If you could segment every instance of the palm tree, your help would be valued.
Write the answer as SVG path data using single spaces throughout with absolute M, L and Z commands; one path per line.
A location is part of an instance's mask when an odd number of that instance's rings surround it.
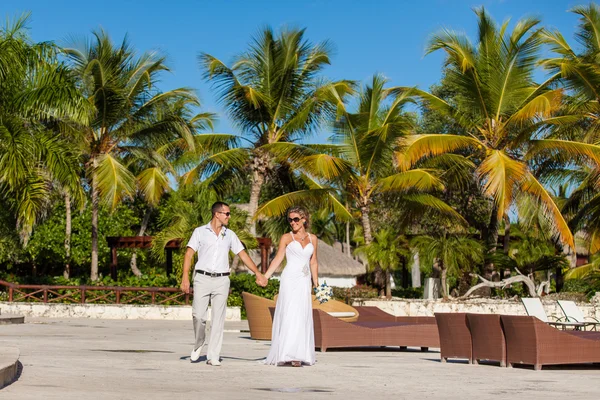
M 371 269 L 378 267 L 385 273 L 385 294 L 388 299 L 391 298 L 391 273 L 399 268 L 403 259 L 410 255 L 408 244 L 404 236 L 400 235 L 389 228 L 382 228 L 374 234 L 374 239 L 370 244 L 356 248 L 356 252 L 366 255 Z
M 305 138 L 315 130 L 325 118 L 331 115 L 340 97 L 351 90 L 351 83 L 343 81 L 331 83 L 319 79 L 319 74 L 330 61 L 330 46 L 328 42 L 313 44 L 305 40 L 305 29 L 285 29 L 277 34 L 268 26 L 259 33 L 247 51 L 237 56 L 231 67 L 212 55 L 202 53 L 199 58 L 200 64 L 204 71 L 206 79 L 214 84 L 220 101 L 224 104 L 231 119 L 242 132 L 248 145 L 229 150 L 212 158 L 224 166 L 249 171 L 250 177 L 249 223 L 253 234 L 257 232 L 253 220 L 258 207 L 261 189 L 274 165 L 274 160 L 268 145 L 279 143 L 290 143 Z
M 137 56 L 125 37 L 121 45 L 114 45 L 107 33 L 101 30 L 94 32 L 92 41 L 65 50 L 78 81 L 79 88 L 94 109 L 95 114 L 90 123 L 72 127 L 85 158 L 86 175 L 91 189 L 92 223 L 92 247 L 91 280 L 98 280 L 98 210 L 101 203 L 114 209 L 125 196 L 133 196 L 138 184 L 146 198 L 153 202 L 167 189 L 168 180 L 165 174 L 166 158 L 157 151 L 180 138 L 189 149 L 194 147 L 192 127 L 187 119 L 182 117 L 179 108 L 199 104 L 190 89 L 183 88 L 162 92 L 154 88 L 160 73 L 169 70 L 165 64 L 165 58 L 153 53 L 147 53 Z M 136 177 L 132 171 L 134 165 L 142 160 L 146 163 Z
M 541 149 L 551 150 L 550 156 L 560 163 L 558 170 L 553 170 L 551 175 L 574 188 L 563 206 L 564 213 L 569 217 L 569 225 L 574 232 L 582 232 L 587 239 L 590 255 L 600 251 L 600 193 L 597 188 L 600 183 L 600 148 L 597 144 L 599 140 L 600 112 L 600 63 L 597 58 L 600 51 L 600 7 L 593 3 L 586 6 L 575 6 L 571 11 L 581 18 L 576 38 L 582 47 L 579 53 L 574 50 L 558 30 L 544 31 L 542 37 L 555 53 L 556 57 L 545 59 L 542 63 L 571 94 L 569 101 L 569 111 L 579 117 L 559 126 L 553 131 L 554 135 L 552 139 L 540 144 Z M 591 263 L 569 273 L 567 277 L 581 276 L 597 268 L 597 263 Z
M 454 234 L 447 235 L 445 232 L 438 236 L 434 236 L 424 235 L 415 237 L 411 242 L 411 246 L 419 249 L 420 259 L 429 265 L 434 265 L 435 262 L 441 270 L 442 293 L 445 298 L 449 297 L 449 289 L 447 280 L 449 275 L 457 276 L 464 271 L 472 270 L 474 266 L 483 262 L 483 247 L 479 241 L 467 237 Z
M 170 176 L 177 176 L 179 167 L 186 162 L 190 152 L 198 155 L 205 151 L 201 137 L 197 135 L 193 138 L 194 146 L 188 146 L 185 137 L 180 137 L 156 149 L 150 149 L 149 157 L 131 157 L 129 165 L 133 173 L 137 176 L 138 188 L 136 196 L 147 204 L 137 236 L 143 236 L 146 232 L 153 212 L 158 206 L 164 194 L 172 189 Z M 192 132 L 197 132 L 209 129 L 213 129 L 214 115 L 210 113 L 203 113 L 195 114 L 188 101 L 180 100 L 172 104 L 168 104 L 167 112 L 180 117 L 183 122 L 188 124 L 188 129 Z M 130 262 L 130 269 L 135 276 L 142 276 L 141 272 L 137 266 L 137 253 L 134 249 Z
M 430 107 L 451 118 L 463 130 L 463 134 L 424 134 L 406 138 L 402 160 L 406 168 L 423 159 L 461 150 L 477 163 L 476 176 L 483 191 L 494 202 L 486 240 L 490 248 L 495 249 L 499 225 L 519 196 L 528 196 L 535 200 L 550 222 L 554 234 L 563 243 L 574 248 L 573 236 L 557 204 L 536 176 L 532 162 L 544 151 L 557 145 L 543 138 L 544 128 L 564 123 L 574 118 L 569 115 L 554 116 L 562 104 L 562 90 L 549 87 L 555 76 L 540 84 L 534 83 L 533 76 L 542 39 L 542 31 L 538 28 L 539 20 L 534 18 L 519 19 L 511 33 L 508 29 L 508 20 L 499 28 L 482 7 L 475 10 L 479 25 L 478 41 L 474 46 L 465 35 L 446 30 L 432 36 L 427 49 L 427 54 L 440 50 L 446 53 L 445 68 L 445 80 L 452 86 L 455 96 L 447 101 L 424 91 L 412 88 L 404 88 Z M 569 148 L 567 143 L 562 148 Z
M 71 144 L 52 131 L 51 126 L 64 119 L 85 122 L 89 117 L 89 107 L 86 108 L 85 100 L 76 89 L 75 82 L 67 68 L 58 61 L 58 48 L 51 43 L 32 43 L 26 33 L 26 25 L 30 14 L 25 14 L 13 22 L 8 22 L 0 31 L 0 194 L 15 213 L 22 239 L 26 242 L 34 225 L 47 209 L 50 191 L 57 185 L 77 196 L 79 187 L 78 176 L 78 154 Z
M 424 209 L 433 208 L 463 222 L 461 217 L 445 203 L 426 191 L 443 189 L 443 185 L 435 170 L 422 168 L 398 169 L 394 164 L 393 156 L 399 140 L 407 136 L 413 128 L 413 121 L 404 111 L 404 106 L 412 100 L 396 88 L 384 88 L 388 80 L 380 75 L 374 75 L 370 84 L 364 87 L 357 96 L 358 104 L 356 112 L 351 113 L 342 108 L 341 115 L 334 125 L 336 132 L 331 139 L 333 145 L 304 145 L 292 143 L 273 144 L 268 148 L 280 157 L 287 157 L 294 167 L 316 178 L 310 182 L 312 187 L 308 190 L 289 193 L 267 202 L 260 207 L 257 214 L 282 215 L 289 206 L 296 203 L 322 199 L 324 194 L 330 195 L 331 191 L 335 191 L 359 211 L 365 246 L 373 242 L 371 216 L 371 208 L 375 200 L 385 192 L 394 192 L 400 194 L 405 203 L 410 204 L 416 215 Z M 347 217 L 352 215 L 338 199 L 336 210 Z M 318 182 L 331 182 L 334 190 Z

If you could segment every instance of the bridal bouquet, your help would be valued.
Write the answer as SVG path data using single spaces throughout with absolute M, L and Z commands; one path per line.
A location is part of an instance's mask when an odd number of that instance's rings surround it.
M 314 293 L 315 291 L 316 298 L 321 304 L 326 302 L 330 300 L 333 296 L 333 289 L 324 282 L 320 285 L 314 288 Z

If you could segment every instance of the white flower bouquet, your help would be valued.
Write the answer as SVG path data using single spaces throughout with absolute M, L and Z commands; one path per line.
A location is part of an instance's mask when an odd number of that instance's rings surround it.
M 333 296 L 333 289 L 324 282 L 320 285 L 314 288 L 314 293 L 315 291 L 316 298 L 321 304 L 326 302 L 330 300 Z

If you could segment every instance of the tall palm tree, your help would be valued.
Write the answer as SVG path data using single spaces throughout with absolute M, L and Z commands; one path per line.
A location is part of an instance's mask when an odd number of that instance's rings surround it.
M 78 176 L 78 154 L 70 143 L 59 136 L 51 129 L 51 125 L 65 119 L 82 122 L 88 121 L 90 108 L 86 107 L 85 100 L 78 92 L 73 78 L 68 69 L 58 61 L 58 49 L 53 43 L 32 43 L 25 30 L 29 14 L 25 14 L 13 22 L 8 22 L 0 31 L 0 194 L 7 202 L 15 213 L 22 238 L 26 240 L 38 218 L 44 213 L 48 206 L 49 193 L 56 184 L 76 195 L 79 187 Z
M 455 218 L 462 221 L 461 217 L 445 203 L 434 196 L 425 192 L 444 188 L 443 184 L 435 170 L 422 168 L 398 169 L 395 164 L 393 155 L 400 139 L 406 137 L 413 128 L 413 120 L 404 111 L 404 106 L 412 101 L 407 93 L 400 92 L 397 88 L 384 88 L 388 80 L 380 75 L 374 75 L 370 84 L 365 86 L 357 96 L 358 105 L 356 112 L 352 113 L 341 107 L 341 115 L 334 124 L 336 132 L 331 139 L 332 145 L 304 145 L 293 143 L 280 143 L 269 146 L 270 150 L 281 157 L 285 157 L 298 169 L 315 178 L 309 190 L 289 193 L 267 202 L 260 207 L 258 214 L 273 215 L 281 215 L 292 204 L 313 199 L 320 199 L 323 194 L 330 194 L 331 189 L 321 182 L 329 182 L 342 198 L 346 199 L 359 210 L 365 246 L 372 242 L 371 206 L 381 194 L 392 191 L 401 194 L 404 201 L 412 205 L 416 215 L 420 209 L 434 208 Z M 347 216 L 352 216 L 339 200 L 337 211 L 345 211 Z
M 90 123 L 73 127 L 74 135 L 78 135 L 81 151 L 86 157 L 86 174 L 91 192 L 92 222 L 92 247 L 91 280 L 98 280 L 98 210 L 101 203 L 114 209 L 124 196 L 133 196 L 138 183 L 146 198 L 152 199 L 165 190 L 168 184 L 164 169 L 165 159 L 157 150 L 180 138 L 191 149 L 194 145 L 193 134 L 189 121 L 177 111 L 181 106 L 198 105 L 196 97 L 188 88 L 181 88 L 161 93 L 155 86 L 160 73 L 168 70 L 163 57 L 153 53 L 145 53 L 138 56 L 125 38 L 120 45 L 115 45 L 105 31 L 94 31 L 92 40 L 64 50 L 77 77 L 79 87 L 88 101 L 94 107 L 95 114 Z M 131 167 L 143 159 L 147 164 L 134 175 Z
M 543 40 L 550 46 L 557 56 L 543 60 L 543 64 L 571 94 L 569 105 L 573 113 L 577 113 L 580 117 L 555 129 L 555 136 L 544 148 L 557 151 L 553 155 L 561 160 L 566 167 L 560 170 L 563 181 L 567 181 L 576 188 L 570 195 L 564 206 L 565 212 L 571 217 L 570 224 L 575 231 L 582 231 L 589 237 L 590 249 L 593 254 L 600 250 L 600 224 L 597 219 L 600 214 L 600 193 L 597 188 L 600 183 L 600 148 L 597 144 L 600 138 L 600 70 L 600 63 L 597 58 L 600 53 L 600 7 L 592 3 L 587 6 L 575 6 L 571 11 L 580 16 L 580 22 L 576 37 L 583 47 L 579 53 L 573 49 L 558 30 L 543 31 Z M 580 168 L 572 168 L 573 160 Z M 580 157 L 572 157 L 573 153 Z
M 225 166 L 248 167 L 250 176 L 249 222 L 253 234 L 257 233 L 253 221 L 259 202 L 261 189 L 274 165 L 274 159 L 267 145 L 292 142 L 305 138 L 315 130 L 325 118 L 333 114 L 338 99 L 332 93 L 342 96 L 351 90 L 351 83 L 343 81 L 330 83 L 319 78 L 319 74 L 330 61 L 330 44 L 326 42 L 314 44 L 305 39 L 305 29 L 285 29 L 278 33 L 267 27 L 256 36 L 247 51 L 237 56 L 230 67 L 214 56 L 204 53 L 198 58 L 207 80 L 214 84 L 220 101 L 224 104 L 231 119 L 244 136 L 248 146 L 231 149 L 215 158 Z
M 571 112 L 580 117 L 555 128 L 552 140 L 543 146 L 547 150 L 554 150 L 549 154 L 561 162 L 558 169 L 551 171 L 554 176 L 558 175 L 561 183 L 566 182 L 574 189 L 569 195 L 563 207 L 564 212 L 569 218 L 569 224 L 573 231 L 582 233 L 586 239 L 590 254 L 594 254 L 600 251 L 600 192 L 597 187 L 600 183 L 600 148 L 598 144 L 600 137 L 600 64 L 597 57 L 600 53 L 600 6 L 591 2 L 588 6 L 577 6 L 570 10 L 579 16 L 580 24 L 575 36 L 582 49 L 578 51 L 574 50 L 558 30 L 543 31 L 542 37 L 556 55 L 541 62 L 571 94 L 568 105 Z M 598 269 L 599 262 L 595 261 L 567 272 L 566 278 L 582 277 Z
M 180 166 L 188 161 L 189 153 L 200 154 L 206 146 L 202 141 L 200 136 L 196 135 L 193 139 L 195 145 L 190 147 L 186 142 L 186 137 L 179 137 L 155 149 L 149 149 L 148 157 L 129 157 L 129 168 L 137 177 L 137 189 L 136 196 L 140 198 L 147 204 L 137 236 L 143 236 L 148 228 L 151 216 L 165 193 L 172 190 L 170 177 L 178 176 Z M 213 129 L 214 115 L 210 113 L 195 113 L 190 106 L 189 101 L 181 100 L 167 105 L 167 109 L 159 111 L 162 113 L 167 112 L 180 117 L 183 123 L 188 124 L 188 129 L 192 132 L 198 132 L 208 129 Z M 135 276 L 142 276 L 141 272 L 137 266 L 137 253 L 134 249 L 130 262 L 130 269 Z
M 574 248 L 573 236 L 557 204 L 535 174 L 533 160 L 542 152 L 556 146 L 544 136 L 544 128 L 573 120 L 571 115 L 554 115 L 562 104 L 562 89 L 551 89 L 549 84 L 555 80 L 555 75 L 539 85 L 533 78 L 542 39 L 542 31 L 538 19 L 530 18 L 519 20 L 512 31 L 508 30 L 508 20 L 499 27 L 482 7 L 474 11 L 478 17 L 479 33 L 475 44 L 462 34 L 447 30 L 433 35 L 427 48 L 427 53 L 442 51 L 446 53 L 445 77 L 457 95 L 447 101 L 422 90 L 405 88 L 431 107 L 452 118 L 463 130 L 465 134 L 424 134 L 406 138 L 402 159 L 406 168 L 425 158 L 462 150 L 477 164 L 476 175 L 484 193 L 494 201 L 486 240 L 490 248 L 495 248 L 499 224 L 507 215 L 509 209 L 521 195 L 533 198 L 551 223 L 554 235 L 564 244 Z

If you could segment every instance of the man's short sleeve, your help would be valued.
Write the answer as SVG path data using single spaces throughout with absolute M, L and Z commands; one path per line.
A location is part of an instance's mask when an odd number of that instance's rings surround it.
M 242 243 L 234 232 L 230 230 L 231 236 L 231 243 L 230 248 L 233 253 L 237 255 L 239 253 L 243 250 L 245 249 Z
M 199 228 L 196 228 L 193 233 L 188 243 L 187 242 L 187 247 L 189 247 L 193 249 L 193 250 L 197 252 L 200 246 L 200 233 Z

